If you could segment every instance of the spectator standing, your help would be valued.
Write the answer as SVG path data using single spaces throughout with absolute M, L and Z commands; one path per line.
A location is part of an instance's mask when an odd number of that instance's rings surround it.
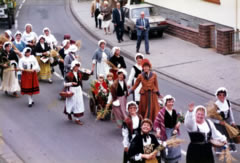
M 120 5 L 119 1 L 116 5 L 116 7 L 113 11 L 113 18 L 112 23 L 113 21 L 116 33 L 116 36 L 119 43 L 122 41 L 124 41 L 123 39 L 124 27 L 124 23 L 125 15 L 121 6 Z
M 141 12 L 141 14 L 139 20 L 138 18 L 136 22 L 137 38 L 137 43 L 136 50 L 138 54 L 140 47 L 142 39 L 146 40 L 145 41 L 145 51 L 147 55 L 150 55 L 149 48 L 149 30 L 150 26 L 149 23 L 149 19 L 145 18 L 145 16 L 144 12 Z
M 98 19 L 98 15 L 100 14 L 100 10 L 101 6 L 100 0 L 94 0 L 93 2 L 92 0 L 91 11 L 91 16 L 93 17 L 94 15 L 95 19 L 96 28 L 100 27 L 98 28 L 101 29 L 102 29 L 101 25 L 102 27 L 102 20 L 100 19 Z
M 103 16 L 103 26 L 105 33 L 105 35 L 110 34 L 110 30 L 111 16 L 112 9 L 109 7 L 109 5 L 108 1 L 104 1 L 104 6 L 101 7 L 101 13 Z

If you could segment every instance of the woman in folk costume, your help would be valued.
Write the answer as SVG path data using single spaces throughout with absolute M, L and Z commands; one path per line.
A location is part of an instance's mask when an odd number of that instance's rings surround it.
M 40 72 L 38 74 L 40 80 L 48 80 L 48 81 L 51 85 L 52 81 L 51 76 L 50 57 L 50 48 L 46 42 L 46 40 L 44 36 L 40 34 L 38 42 L 34 50 L 40 67 Z
M 134 139 L 135 136 L 141 133 L 141 123 L 142 119 L 141 115 L 138 115 L 138 108 L 137 104 L 133 101 L 129 101 L 131 102 L 128 102 L 126 108 L 126 112 L 128 113 L 128 117 L 124 120 L 122 129 L 123 143 L 122 141 L 124 148 L 124 155 L 123 162 L 125 163 L 129 162 L 127 161 L 129 160 L 127 155 L 129 146 L 130 146 L 130 142 Z
M 57 43 L 57 41 L 54 35 L 52 34 L 51 33 L 50 29 L 47 27 L 46 26 L 43 30 L 43 34 L 45 37 L 47 43 L 50 47 L 52 49 L 56 49 L 58 41 Z
M 151 64 L 148 59 L 144 59 L 142 62 L 142 64 L 143 72 L 138 76 L 136 81 L 134 85 L 131 89 L 130 93 L 134 93 L 133 92 L 140 84 L 141 82 L 142 86 L 142 87 L 140 91 L 140 95 L 139 112 L 144 118 L 148 118 L 154 121 L 157 114 L 159 110 L 158 97 L 160 97 L 160 94 L 158 86 L 157 75 L 153 72 L 151 70 Z
M 40 93 L 39 86 L 39 84 L 37 74 L 40 70 L 40 68 L 36 58 L 32 55 L 31 56 L 32 49 L 28 47 L 24 49 L 23 53 L 24 57 L 21 58 L 19 62 L 19 67 L 21 71 L 22 69 L 21 84 L 21 94 L 24 95 L 26 94 L 28 97 L 28 106 L 31 107 L 34 103 L 32 96 Z
M 190 143 L 187 150 L 187 155 L 186 159 L 187 159 L 186 163 L 214 163 L 214 159 L 212 149 L 212 144 L 210 143 L 210 139 L 214 139 L 224 143 L 226 143 L 226 137 L 219 132 L 215 127 L 212 121 L 206 119 L 207 115 L 207 111 L 205 107 L 200 105 L 195 107 L 194 108 L 194 104 L 190 104 L 188 112 L 186 114 L 185 118 L 185 122 L 184 122 L 189 134 L 191 142 Z
M 215 126 L 221 133 L 222 134 L 226 136 L 228 140 L 229 144 L 229 148 L 231 152 L 237 152 L 237 150 L 235 144 L 234 144 L 232 139 L 230 139 L 229 135 L 224 125 L 224 123 L 227 123 L 233 126 L 234 127 L 236 127 L 235 121 L 234 119 L 232 110 L 230 101 L 227 98 L 228 93 L 226 88 L 222 87 L 221 87 L 217 89 L 215 94 L 217 99 L 215 103 L 216 105 L 218 110 L 217 111 L 221 116 L 223 120 L 224 121 L 220 121 L 215 119 L 210 119 L 214 122 Z M 220 154 L 222 152 L 222 148 L 216 148 L 216 154 Z
M 92 74 L 94 71 L 96 63 L 97 65 L 97 71 L 96 75 L 98 76 L 98 74 L 104 74 L 105 79 L 106 77 L 109 72 L 110 68 L 107 62 L 110 59 L 111 55 L 110 49 L 106 48 L 105 45 L 106 47 L 106 42 L 104 40 L 100 40 L 98 43 L 98 47 L 94 54 L 92 58 Z
M 33 28 L 31 24 L 26 24 L 25 27 L 25 31 L 23 32 L 22 39 L 28 47 L 30 47 L 33 51 L 33 49 L 36 45 L 37 39 L 38 37 L 36 33 L 32 31 Z
M 65 75 L 63 76 L 67 76 L 66 75 L 71 69 L 71 64 L 75 59 L 76 61 L 78 57 L 76 53 L 78 50 L 77 46 L 75 45 L 71 45 L 67 51 L 66 52 L 67 54 L 64 59 L 64 69 Z
M 59 68 L 63 77 L 64 77 L 64 61 L 65 57 L 68 53 L 68 50 L 70 46 L 70 41 L 68 40 L 63 40 L 62 45 L 63 46 L 61 50 L 60 48 L 59 54 L 60 58 L 58 62 L 59 66 Z
M 177 113 L 175 109 L 173 109 L 174 101 L 175 103 L 175 98 L 170 95 L 166 95 L 163 99 L 164 103 L 164 108 L 160 110 L 155 120 L 154 124 L 154 128 L 156 132 L 156 135 L 160 140 L 165 141 L 169 139 L 174 135 L 175 135 L 179 134 L 179 130 L 180 126 L 181 123 L 177 121 Z M 177 147 L 171 148 L 167 148 L 167 149 L 163 151 L 163 155 L 162 157 L 166 163 L 177 163 L 181 158 L 181 147 L 179 146 Z
M 27 45 L 23 42 L 25 41 L 22 41 L 22 33 L 19 31 L 18 30 L 15 34 L 15 39 L 13 43 L 17 49 L 21 52 L 23 52 L 23 51 L 26 46 Z
M 2 67 L 3 71 L 2 78 L 2 82 L 0 88 L 0 90 L 5 91 L 5 94 L 8 94 L 8 92 L 13 92 L 13 96 L 18 97 L 17 92 L 18 91 L 20 91 L 20 88 L 17 76 L 15 69 L 17 69 L 18 65 L 18 57 L 16 53 L 12 50 L 12 43 L 10 42 L 5 42 L 3 46 L 3 52 L 1 56 L 0 57 L 0 66 Z
M 10 30 L 6 30 L 4 33 L 5 36 L 8 40 L 10 42 L 14 41 L 14 38 L 12 36 L 12 32 Z
M 123 69 L 119 69 L 118 73 L 118 79 L 116 79 L 111 87 L 111 93 L 109 99 L 112 99 L 112 111 L 115 118 L 116 122 L 118 126 L 118 127 L 122 127 L 122 124 L 125 118 L 127 118 L 126 109 L 126 105 L 128 92 L 127 87 L 125 80 L 125 79 L 127 76 L 127 72 Z
M 113 66 L 110 71 L 114 74 L 114 80 L 117 79 L 117 73 L 118 69 L 122 68 L 126 69 L 126 67 L 127 67 L 124 59 L 121 55 L 120 57 L 120 47 L 113 47 L 112 52 L 113 56 L 110 59 L 111 64 L 113 64 Z
M 136 63 L 132 68 L 127 82 L 128 88 L 129 88 L 135 84 L 136 80 L 140 73 L 141 75 L 142 71 L 142 61 L 144 57 L 144 55 L 140 53 L 138 53 L 135 55 L 135 59 Z M 140 96 L 140 91 L 142 86 L 141 82 L 138 87 L 137 87 L 133 93 L 133 99 L 139 106 Z
M 66 98 L 65 108 L 64 113 L 68 115 L 68 119 L 71 120 L 72 120 L 72 113 L 75 119 L 75 123 L 79 125 L 83 125 L 83 123 L 79 118 L 83 116 L 84 114 L 84 106 L 83 95 L 81 85 L 82 75 L 79 69 L 81 65 L 77 60 L 74 60 L 71 64 L 71 71 L 66 75 L 65 80 L 64 86 L 67 87 L 68 90 L 74 93 L 72 97 L 70 97 Z
M 128 151 L 128 155 L 130 159 L 130 162 L 135 163 L 145 163 L 146 161 L 155 160 L 154 162 L 161 162 L 156 159 L 157 152 L 155 151 L 154 150 L 160 145 L 156 137 L 152 134 L 150 134 L 150 132 L 152 129 L 152 122 L 151 120 L 146 118 L 141 123 L 141 133 L 135 136 L 135 138 L 131 141 L 130 146 Z
M 110 6 L 109 5 L 108 1 L 104 1 L 103 4 L 103 6 L 101 6 L 101 11 L 100 9 L 102 16 L 103 14 L 103 20 L 102 25 L 104 29 L 105 33 L 105 35 L 110 34 L 111 34 L 110 30 L 111 18 L 111 14 L 112 10 Z

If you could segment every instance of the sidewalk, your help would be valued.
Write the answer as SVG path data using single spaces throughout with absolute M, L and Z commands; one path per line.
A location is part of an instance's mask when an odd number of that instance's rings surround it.
M 204 49 L 193 44 L 164 33 L 163 38 L 150 38 L 150 55 L 145 55 L 152 63 L 154 71 L 164 74 L 170 77 L 204 91 L 214 95 L 216 88 L 223 86 L 227 88 L 229 92 L 229 98 L 234 104 L 240 105 L 240 56 L 235 55 L 225 56 L 217 53 L 212 49 Z M 91 1 L 84 1 L 78 2 L 78 0 L 70 0 L 70 7 L 74 16 L 84 27 L 93 36 L 98 39 L 104 39 L 111 46 L 117 46 L 121 47 L 121 51 L 126 54 L 128 58 L 133 59 L 136 52 L 136 40 L 130 40 L 127 35 L 124 35 L 124 42 L 118 43 L 116 38 L 116 34 L 105 35 L 103 30 L 96 29 L 94 18 L 91 18 L 90 9 Z M 141 53 L 145 54 L 144 45 L 143 41 L 140 50 Z M 113 30 L 113 26 L 111 26 L 111 31 Z

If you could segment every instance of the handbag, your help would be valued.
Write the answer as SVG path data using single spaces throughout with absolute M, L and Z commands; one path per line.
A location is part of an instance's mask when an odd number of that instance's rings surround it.
M 58 94 L 62 97 L 65 98 L 69 98 L 73 96 L 75 94 L 69 90 L 69 87 L 64 87 L 63 90 Z
M 103 15 L 101 14 L 99 14 L 97 18 L 97 19 L 102 20 L 103 20 Z

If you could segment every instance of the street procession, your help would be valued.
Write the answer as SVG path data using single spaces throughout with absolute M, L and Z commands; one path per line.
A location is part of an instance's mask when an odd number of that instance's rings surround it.
M 229 82 L 220 82 L 211 77 L 217 74 L 205 75 L 206 81 L 200 74 L 200 70 L 204 71 L 204 65 L 194 71 L 197 64 L 183 69 L 187 72 L 181 72 L 181 68 L 170 69 L 175 66 L 200 62 L 197 57 L 193 62 L 194 55 L 188 57 L 182 64 L 183 58 L 179 53 L 184 52 L 188 53 L 187 47 L 195 49 L 201 47 L 191 47 L 190 43 L 182 43 L 178 40 L 167 34 L 175 26 L 166 19 L 153 28 L 151 16 L 152 9 L 147 10 L 151 0 L 96 0 L 86 1 L 76 0 L 58 1 L 4 0 L 0 1 L 0 7 L 13 3 L 13 8 L 18 14 L 11 16 L 11 28 L 8 23 L 0 27 L 0 105 L 1 114 L 0 137 L 11 147 L 14 154 L 23 162 L 61 162 L 72 163 L 99 162 L 112 163 L 116 162 L 131 163 L 178 163 L 185 162 L 190 163 L 239 162 L 238 152 L 240 141 L 239 106 L 231 94 L 235 94 L 233 87 Z M 213 68 L 206 67 L 207 71 L 225 65 L 218 59 L 214 58 L 215 62 L 209 63 Z M 162 41 L 169 37 L 172 42 L 172 47 L 166 45 L 161 46 L 155 43 L 158 39 Z M 178 78 L 178 72 L 184 78 L 199 81 L 196 86 L 191 82 L 187 83 Z M 232 79 L 229 72 L 226 78 L 230 77 L 232 82 L 238 81 L 237 77 Z M 132 16 L 135 22 L 132 26 L 128 24 Z M 164 53 L 172 53 L 176 55 L 167 57 Z M 185 46 L 182 51 L 177 49 L 181 46 Z M 48 19 L 52 16 L 51 20 L 45 21 L 39 19 Z M 212 78 L 213 82 L 207 82 L 208 78 Z M 59 17 L 53 17 L 54 11 Z M 172 72 L 177 75 L 170 78 Z M 202 58 L 206 57 L 201 50 Z M 68 15 L 75 12 L 74 17 Z M 170 68 L 169 73 L 163 71 Z M 205 85 L 200 85 L 202 79 Z M 218 80 L 225 79 L 218 76 Z M 139 8 L 141 5 L 147 8 Z M 144 43 L 141 49 L 142 39 Z M 45 10 L 44 6 L 50 7 Z M 56 10 L 51 7 L 55 6 Z

